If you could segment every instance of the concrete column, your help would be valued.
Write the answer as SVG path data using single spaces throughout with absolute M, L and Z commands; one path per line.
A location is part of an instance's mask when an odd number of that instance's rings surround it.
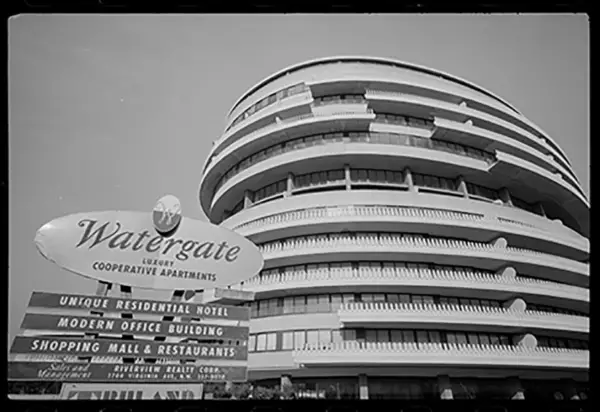
M 249 208 L 252 204 L 252 192 L 248 190 L 246 190 L 244 194 L 244 209 Z
M 404 178 L 405 182 L 408 186 L 409 187 L 409 191 L 414 192 L 416 191 L 413 180 L 412 175 L 412 174 L 409 168 L 405 168 L 404 171 Z
M 442 376 L 438 376 L 438 386 L 440 394 L 440 399 L 445 400 L 449 400 L 453 399 L 453 394 L 450 380 L 449 376 L 445 375 L 440 375 Z
M 547 217 L 545 210 L 541 202 L 539 202 L 534 205 L 535 209 L 541 216 L 546 217 Z
M 350 166 L 347 164 L 345 164 L 344 167 L 345 172 L 345 176 L 346 190 L 351 190 L 351 175 Z
M 508 267 L 503 268 L 496 272 L 497 275 L 508 278 L 512 278 L 514 279 L 516 277 L 517 273 L 515 268 L 511 266 L 506 266 Z
M 282 375 L 280 378 L 280 388 L 282 393 L 285 398 L 289 398 L 292 392 L 293 388 L 291 379 L 291 375 Z
M 463 197 L 467 198 L 468 196 L 468 192 L 467 188 L 466 183 L 463 176 L 461 175 L 457 177 L 458 185 L 458 189 L 463 195 Z
M 510 206 L 512 206 L 512 200 L 510 194 L 510 193 L 507 188 L 501 188 L 499 192 L 501 200 L 506 204 Z
M 503 307 L 510 310 L 514 310 L 519 312 L 523 312 L 525 311 L 527 307 L 526 303 L 523 299 L 519 298 L 515 298 L 508 301 L 504 302 Z
M 521 383 L 520 379 L 517 377 L 509 377 L 508 380 L 508 386 L 510 393 L 510 399 L 515 400 L 523 400 L 525 399 L 524 390 Z
M 368 390 L 368 379 L 366 374 L 361 374 L 358 376 L 359 380 L 359 395 L 361 400 L 366 399 L 364 400 L 369 399 Z
M 282 375 L 280 378 L 280 386 L 281 388 L 290 386 L 292 385 L 291 376 L 292 375 Z
M 526 334 L 522 335 L 519 335 L 514 337 L 514 342 L 517 346 L 529 348 L 536 348 L 537 346 L 537 339 L 531 334 Z
M 291 196 L 294 188 L 294 176 L 292 173 L 288 173 L 287 180 L 286 192 L 285 192 L 284 196 L 287 197 Z

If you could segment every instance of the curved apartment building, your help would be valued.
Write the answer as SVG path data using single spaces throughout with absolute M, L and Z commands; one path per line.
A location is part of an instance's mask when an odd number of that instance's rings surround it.
M 589 203 L 564 151 L 543 131 L 502 98 L 465 80 L 431 69 L 387 59 L 356 57 L 335 57 L 302 63 L 275 73 L 247 91 L 230 110 L 225 131 L 215 143 L 204 168 L 199 193 L 200 205 L 211 221 L 248 237 L 264 252 L 265 268 L 258 276 L 233 288 L 255 292 L 249 346 L 249 379 L 265 385 L 290 385 L 318 395 L 331 388 L 341 398 L 580 399 L 587 398 L 589 358 Z

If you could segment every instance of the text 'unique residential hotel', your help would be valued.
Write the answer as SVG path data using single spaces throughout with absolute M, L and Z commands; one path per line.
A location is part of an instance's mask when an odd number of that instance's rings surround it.
M 568 399 L 587 398 L 589 358 L 589 203 L 566 155 L 551 138 L 503 99 L 469 82 L 435 70 L 385 59 L 346 57 L 322 59 L 293 66 L 270 76 L 242 95 L 229 114 L 226 129 L 214 145 L 204 169 L 199 194 L 201 207 L 211 220 L 246 236 L 261 247 L 266 264 L 260 275 L 234 288 L 255 292 L 256 299 L 251 304 L 249 379 L 264 385 L 286 385 L 318 391 L 332 389 L 341 398 Z

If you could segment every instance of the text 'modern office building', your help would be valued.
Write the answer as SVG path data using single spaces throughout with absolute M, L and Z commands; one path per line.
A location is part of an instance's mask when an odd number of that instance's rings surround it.
M 231 109 L 224 133 L 214 144 L 202 176 L 199 194 L 201 206 L 210 220 L 245 235 L 257 244 L 266 258 L 263 272 L 246 283 L 232 287 L 254 292 L 249 350 L 249 379 L 260 384 L 333 389 L 341 398 L 584 399 L 588 396 L 589 344 L 589 203 L 564 151 L 545 133 L 505 100 L 478 86 L 436 70 L 381 58 L 335 57 L 298 64 L 270 76 L 246 92 Z

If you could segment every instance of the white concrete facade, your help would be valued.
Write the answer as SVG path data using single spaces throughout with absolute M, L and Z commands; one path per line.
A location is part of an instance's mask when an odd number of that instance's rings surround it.
M 248 237 L 260 247 L 266 261 L 262 274 L 231 289 L 253 293 L 250 350 L 250 379 L 281 379 L 284 383 L 327 376 L 351 377 L 357 381 L 357 396 L 368 397 L 369 379 L 408 375 L 435 378 L 442 398 L 452 397 L 452 377 L 507 377 L 514 397 L 522 398 L 518 379 L 586 379 L 589 366 L 589 202 L 563 150 L 542 130 L 500 97 L 468 82 L 435 70 L 380 58 L 336 57 L 297 64 L 264 80 L 244 94 L 230 112 L 226 130 L 216 140 L 203 170 L 199 193 L 200 204 L 209 219 Z M 575 393 L 571 383 L 565 393 Z

